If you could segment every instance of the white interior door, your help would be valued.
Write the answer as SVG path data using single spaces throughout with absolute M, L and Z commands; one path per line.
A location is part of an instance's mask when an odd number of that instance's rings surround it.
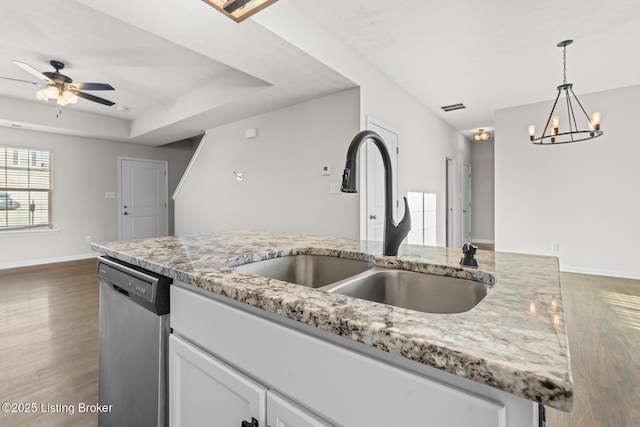
M 471 166 L 464 163 L 463 168 L 463 191 L 462 195 L 463 215 L 463 242 L 471 242 Z
M 137 159 L 120 158 L 120 209 L 121 239 L 125 240 L 164 236 L 168 234 L 168 191 L 167 162 Z
M 366 225 L 366 240 L 383 241 L 385 207 L 384 206 L 385 192 L 384 177 L 384 169 L 381 155 L 376 146 L 370 140 L 366 144 L 367 173 L 366 178 Z M 367 124 L 367 129 L 378 133 L 383 139 L 391 157 L 392 170 L 393 206 L 393 217 L 397 222 L 398 214 L 398 149 L 399 143 L 398 132 L 368 117 Z

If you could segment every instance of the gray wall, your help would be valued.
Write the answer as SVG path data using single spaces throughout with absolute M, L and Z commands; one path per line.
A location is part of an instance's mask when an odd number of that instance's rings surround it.
M 117 156 L 169 161 L 169 195 L 177 184 L 192 154 L 189 148 L 160 148 L 25 130 L 0 128 L 0 140 L 3 145 L 22 146 L 53 150 L 53 224 L 60 232 L 48 233 L 0 233 L 0 268 L 10 267 L 79 258 L 91 254 L 89 243 L 85 243 L 85 236 L 91 235 L 94 242 L 118 240 L 118 214 L 117 199 L 105 199 L 104 192 L 117 192 Z M 170 202 L 170 232 L 173 232 L 173 207 Z
M 640 277 L 640 267 L 636 247 L 640 233 L 638 184 L 640 180 L 637 105 L 640 94 L 640 85 L 586 95 L 577 94 L 587 112 L 600 111 L 603 116 L 602 122 L 603 136 L 589 141 L 553 146 L 536 146 L 528 142 L 527 125 L 535 123 L 540 131 L 551 108 L 550 102 L 529 105 L 496 111 L 495 172 L 495 237 L 497 250 L 552 255 L 558 256 L 562 270 L 615 276 Z M 551 242 L 559 243 L 559 251 L 551 251 Z
M 340 183 L 347 149 L 351 138 L 359 131 L 359 89 L 352 89 L 209 130 L 176 198 L 176 234 L 245 229 L 253 229 L 357 238 L 359 233 L 358 216 L 359 197 L 353 194 L 330 194 L 330 185 Z M 257 128 L 258 138 L 245 139 L 245 129 Z M 331 176 L 321 176 L 322 165 L 330 165 L 332 172 Z M 234 171 L 243 173 L 243 181 L 237 182 Z

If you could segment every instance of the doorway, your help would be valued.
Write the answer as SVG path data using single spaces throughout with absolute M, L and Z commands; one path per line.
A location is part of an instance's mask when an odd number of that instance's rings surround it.
M 462 233 L 463 237 L 462 242 L 471 242 L 472 238 L 471 237 L 472 230 L 471 229 L 471 216 L 472 212 L 471 197 L 471 182 L 472 178 L 471 173 L 471 166 L 464 163 L 463 168 L 462 209 L 463 209 L 463 228 Z
M 119 193 L 119 207 L 118 211 L 119 223 L 119 236 L 121 240 L 126 240 L 164 236 L 168 235 L 168 162 L 161 161 L 118 157 Z
M 446 160 L 446 247 L 455 247 L 454 232 L 454 205 L 455 197 L 454 199 L 455 191 L 455 163 L 454 159 L 447 157 Z

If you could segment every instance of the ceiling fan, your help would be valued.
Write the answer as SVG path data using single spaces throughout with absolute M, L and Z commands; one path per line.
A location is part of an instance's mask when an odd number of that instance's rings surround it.
M 114 102 L 80 91 L 83 90 L 115 90 L 110 84 L 104 83 L 74 83 L 72 79 L 59 72 L 65 67 L 65 63 L 55 60 L 49 61 L 55 71 L 46 71 L 41 73 L 29 65 L 12 59 L 13 63 L 40 80 L 36 82 L 5 77 L 0 78 L 10 80 L 34 84 L 46 87 L 36 92 L 37 98 L 46 101 L 53 99 L 57 101 L 57 104 L 63 106 L 69 104 L 77 103 L 78 98 L 82 98 L 105 105 L 110 106 L 114 105 Z

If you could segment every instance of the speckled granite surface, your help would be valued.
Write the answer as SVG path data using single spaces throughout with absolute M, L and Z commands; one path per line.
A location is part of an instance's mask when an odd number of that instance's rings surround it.
M 571 409 L 573 388 L 557 258 L 484 251 L 478 251 L 479 268 L 460 268 L 460 250 L 403 245 L 397 258 L 381 256 L 381 243 L 334 238 L 245 231 L 213 234 L 191 235 L 134 241 L 92 244 L 94 250 L 115 258 L 321 329 L 501 390 L 566 411 Z M 427 314 L 343 296 L 263 277 L 252 276 L 235 271 L 232 267 L 249 262 L 293 254 L 316 254 L 368 260 L 379 266 L 397 268 L 473 279 L 495 284 L 482 302 L 468 312 L 457 314 Z

